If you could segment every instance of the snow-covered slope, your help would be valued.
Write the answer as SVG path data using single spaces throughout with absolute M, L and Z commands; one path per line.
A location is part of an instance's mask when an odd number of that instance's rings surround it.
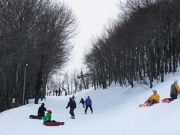
M 156 84 L 151 90 L 146 86 L 137 86 L 133 88 L 125 87 L 113 86 L 105 90 L 101 89 L 95 90 L 91 89 L 82 91 L 75 94 L 77 106 L 75 113 L 76 119 L 70 119 L 69 109 L 70 108 L 66 109 L 67 104 L 71 95 L 67 96 L 62 96 L 58 97 L 54 96 L 46 97 L 46 101 L 43 101 L 45 104 L 45 107 L 52 110 L 52 119 L 59 121 L 64 121 L 66 125 L 55 127 L 48 127 L 43 125 L 43 121 L 39 120 L 29 119 L 29 115 L 32 114 L 36 115 L 39 106 L 41 105 L 42 101 L 40 101 L 38 105 L 34 104 L 32 99 L 30 102 L 30 104 L 20 107 L 13 109 L 8 110 L 0 113 L 0 135 L 62 135 L 71 135 L 69 134 L 78 135 L 144 135 L 180 135 L 180 130 L 178 129 L 180 120 L 179 121 L 180 111 L 180 98 L 168 104 L 160 103 L 151 107 L 145 108 L 138 108 L 138 104 L 142 103 L 152 94 L 152 90 L 156 89 L 162 98 L 169 97 L 169 93 L 170 85 L 174 82 L 174 78 L 180 81 L 180 72 L 172 75 L 166 76 L 165 82 Z M 87 113 L 88 114 L 84 114 L 84 109 L 81 104 L 79 104 L 80 99 L 82 98 L 86 99 L 88 95 L 92 100 L 93 104 L 92 106 L 95 113 L 91 114 L 89 109 Z

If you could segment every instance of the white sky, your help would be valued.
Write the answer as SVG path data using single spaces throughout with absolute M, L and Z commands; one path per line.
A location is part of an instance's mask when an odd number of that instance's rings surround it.
M 135 88 L 127 87 L 112 86 L 105 90 L 100 89 L 94 90 L 91 88 L 88 90 L 84 90 L 75 94 L 77 106 L 78 107 L 74 110 L 76 119 L 70 119 L 69 109 L 70 108 L 66 109 L 67 104 L 71 95 L 67 96 L 50 96 L 46 97 L 46 101 L 39 101 L 39 104 L 33 104 L 34 99 L 30 100 L 29 104 L 24 106 L 8 110 L 0 113 L 0 135 L 68 135 L 134 135 L 180 135 L 180 131 L 178 128 L 179 124 L 179 120 L 180 108 L 179 106 L 180 98 L 170 103 L 160 103 L 147 108 L 138 108 L 138 105 L 145 102 L 150 95 L 152 94 L 152 90 L 156 89 L 161 99 L 169 97 L 170 86 L 176 78 L 180 83 L 180 72 L 175 73 L 167 75 L 164 83 L 154 84 L 153 89 L 149 89 L 148 86 L 141 86 L 135 85 Z M 51 127 L 43 126 L 43 120 L 29 119 L 29 114 L 37 115 L 37 111 L 42 102 L 44 102 L 46 108 L 52 110 L 52 120 L 61 121 L 65 122 L 64 126 Z M 88 108 L 87 114 L 84 114 L 84 109 L 81 104 L 79 104 L 80 99 L 82 98 L 86 99 L 88 95 L 92 100 L 93 115 Z
M 117 4 L 118 4 L 120 0 L 55 0 L 58 1 L 62 1 L 69 5 L 72 9 L 76 16 L 77 16 L 78 20 L 79 28 L 78 26 L 77 30 L 79 33 L 74 40 L 73 45 L 75 46 L 72 54 L 72 58 L 68 65 L 66 69 L 70 70 L 71 72 L 73 68 L 77 68 L 78 70 L 81 66 L 82 68 L 82 62 L 83 52 L 88 45 L 89 45 L 91 37 L 94 35 L 100 34 L 104 27 L 106 23 L 107 24 L 109 19 L 115 18 L 118 12 L 118 8 Z M 124 1 L 126 0 L 121 0 Z

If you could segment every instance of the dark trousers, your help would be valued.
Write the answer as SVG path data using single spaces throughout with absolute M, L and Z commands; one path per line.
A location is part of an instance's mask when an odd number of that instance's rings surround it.
M 70 108 L 69 114 L 70 112 L 71 116 L 75 116 L 74 113 L 74 109 L 76 108 Z
M 150 100 L 149 100 L 144 103 L 148 103 L 151 102 L 151 104 L 159 103 L 154 99 Z
M 93 110 L 91 105 L 86 105 L 85 113 L 86 111 L 87 113 L 88 106 L 93 114 Z
M 170 95 L 171 97 L 171 101 L 177 99 L 177 94 L 172 94 Z

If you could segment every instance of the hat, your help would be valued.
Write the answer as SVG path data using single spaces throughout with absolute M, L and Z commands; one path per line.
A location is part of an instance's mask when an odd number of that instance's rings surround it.
M 51 110 L 47 110 L 48 113 L 52 113 L 52 111 Z
M 42 105 L 45 105 L 43 102 Z
M 176 79 L 173 81 L 176 83 L 179 81 Z
M 155 90 L 152 91 L 155 93 L 157 93 L 157 91 Z

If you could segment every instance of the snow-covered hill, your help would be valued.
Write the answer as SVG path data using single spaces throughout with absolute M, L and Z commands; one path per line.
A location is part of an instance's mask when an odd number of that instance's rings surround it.
M 91 89 L 82 91 L 75 94 L 77 106 L 75 113 L 76 119 L 70 119 L 69 109 L 70 108 L 66 109 L 67 104 L 71 95 L 58 97 L 54 96 L 46 97 L 46 101 L 43 101 L 45 103 L 45 107 L 52 110 L 52 119 L 59 121 L 64 121 L 66 125 L 55 127 L 48 127 L 43 125 L 43 121 L 39 120 L 29 119 L 29 115 L 32 114 L 36 115 L 39 106 L 41 105 L 42 101 L 41 100 L 38 105 L 34 104 L 32 99 L 30 102 L 30 104 L 20 107 L 13 109 L 8 110 L 0 113 L 0 135 L 67 135 L 71 135 L 69 134 L 78 135 L 180 135 L 179 125 L 180 121 L 179 119 L 180 113 L 180 98 L 168 104 L 160 103 L 151 107 L 145 108 L 138 108 L 138 104 L 142 103 L 152 94 L 152 90 L 157 90 L 161 97 L 161 99 L 169 96 L 170 85 L 174 82 L 174 78 L 178 80 L 180 85 L 180 72 L 172 75 L 166 76 L 165 82 L 156 84 L 151 90 L 146 86 L 137 86 L 133 88 L 125 87 L 113 86 L 105 90 L 101 89 L 95 90 Z M 94 113 L 92 115 L 89 109 L 87 113 L 88 114 L 84 114 L 84 109 L 81 104 L 79 104 L 80 99 L 82 98 L 86 99 L 88 95 L 92 99 L 93 105 L 92 105 Z

